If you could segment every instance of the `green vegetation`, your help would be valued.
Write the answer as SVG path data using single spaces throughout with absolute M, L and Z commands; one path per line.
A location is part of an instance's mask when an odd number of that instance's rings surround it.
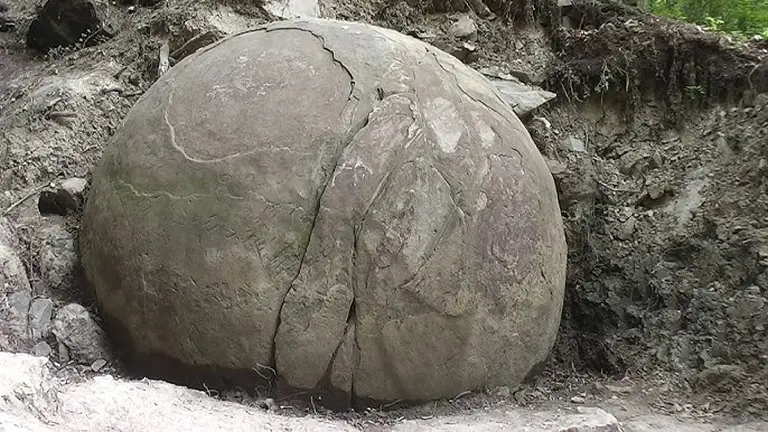
M 683 20 L 705 26 L 711 30 L 725 32 L 744 37 L 759 35 L 768 38 L 768 0 L 650 0 L 650 11 L 656 14 L 675 19 Z

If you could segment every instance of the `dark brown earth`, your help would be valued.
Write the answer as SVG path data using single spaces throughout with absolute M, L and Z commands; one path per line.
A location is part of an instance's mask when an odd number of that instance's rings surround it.
M 526 405 L 581 396 L 588 401 L 608 400 L 618 394 L 644 402 L 656 410 L 705 418 L 722 415 L 740 419 L 768 418 L 768 154 L 768 68 L 765 45 L 739 42 L 612 4 L 578 1 L 566 14 L 573 28 L 561 27 L 561 11 L 552 2 L 531 0 L 490 7 L 494 15 L 472 16 L 478 26 L 476 67 L 495 65 L 528 76 L 559 97 L 524 121 L 551 166 L 558 186 L 569 246 L 569 276 L 560 335 L 549 363 L 523 387 L 486 395 L 468 395 L 451 402 L 379 415 L 386 419 L 437 414 L 480 407 L 502 398 Z M 106 142 L 139 95 L 156 79 L 160 44 L 167 39 L 171 53 L 212 25 L 200 18 L 215 9 L 219 27 L 233 30 L 275 19 L 248 1 L 174 1 L 131 13 L 119 8 L 122 25 L 114 39 L 92 47 L 52 52 L 45 57 L 33 55 L 24 47 L 24 32 L 34 16 L 33 1 L 11 4 L 15 27 L 0 35 L 0 187 L 0 209 L 5 209 L 56 178 L 87 176 Z M 325 9 L 340 18 L 370 22 L 415 35 L 431 33 L 430 42 L 449 51 L 463 43 L 446 33 L 457 15 L 429 2 L 414 7 L 405 2 L 341 0 Z M 90 83 L 107 89 L 115 83 L 121 89 L 91 94 L 74 91 L 58 101 L 54 93 L 39 93 L 42 84 L 58 77 L 73 80 L 92 70 L 114 78 L 114 83 Z M 22 228 L 33 215 L 34 197 L 7 214 Z M 24 257 L 31 277 L 37 277 L 36 246 L 30 233 Z M 47 114 L 65 110 L 79 113 L 76 118 L 55 121 Z M 76 91 L 88 86 L 80 80 Z

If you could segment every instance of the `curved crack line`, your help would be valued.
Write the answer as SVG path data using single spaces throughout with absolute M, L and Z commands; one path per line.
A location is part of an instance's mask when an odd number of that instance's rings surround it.
M 296 27 L 281 27 L 279 28 L 265 29 L 265 33 L 269 33 L 284 30 L 294 30 L 308 33 L 320 41 L 323 50 L 327 51 L 331 56 L 332 61 L 345 71 L 349 78 L 350 82 L 350 90 L 346 100 L 349 100 L 358 98 L 354 97 L 354 92 L 356 89 L 356 82 L 354 76 L 349 68 L 337 58 L 335 51 L 328 47 L 325 38 L 314 31 L 306 28 Z M 343 113 L 346 109 L 346 104 L 342 111 Z
M 461 84 L 458 79 L 458 78 L 454 72 L 448 70 L 443 64 L 436 53 L 434 51 L 428 50 L 428 51 L 433 57 L 440 68 L 447 73 L 453 77 L 454 82 L 461 92 L 474 102 L 482 105 L 489 109 L 506 121 L 508 121 L 506 116 L 504 115 L 495 108 L 489 105 L 482 100 L 475 97 L 468 92 L 466 90 Z M 503 106 L 510 107 L 497 95 L 499 94 L 494 93 L 494 95 Z M 512 113 L 517 116 L 513 110 Z
M 374 112 L 372 108 L 363 122 L 347 133 L 347 139 L 337 152 L 333 168 L 327 176 L 318 193 L 312 220 L 304 247 L 294 276 L 290 282 L 286 291 L 281 300 L 277 315 L 277 321 L 272 339 L 272 357 L 271 361 L 272 365 L 276 365 L 276 337 L 280 327 L 282 310 L 285 304 L 286 299 L 293 289 L 294 284 L 301 274 L 304 264 L 315 230 L 320 213 L 322 211 L 324 198 L 328 189 L 341 165 L 342 159 L 346 151 L 355 141 L 355 139 L 359 134 L 368 124 L 371 114 Z M 353 291 L 353 305 L 354 303 L 354 287 L 352 287 Z
M 138 190 L 134 185 L 121 179 L 115 180 L 122 185 L 130 189 L 133 194 L 139 197 L 150 198 L 156 198 L 163 196 L 173 200 L 192 200 L 204 198 L 216 197 L 220 195 L 212 194 L 192 194 L 188 196 L 178 196 L 166 191 L 147 192 Z M 230 195 L 224 195 L 229 198 L 237 200 L 245 199 L 242 197 L 238 197 Z
M 175 86 L 171 85 L 171 89 L 169 93 L 168 100 L 163 112 L 163 119 L 168 129 L 172 147 L 184 156 L 183 157 L 189 161 L 200 164 L 216 163 L 256 153 L 260 150 L 252 150 L 248 152 L 235 154 L 213 159 L 201 159 L 190 156 L 182 146 L 178 144 L 175 127 L 174 127 L 169 118 L 169 109 L 173 101 L 173 97 L 175 92 Z

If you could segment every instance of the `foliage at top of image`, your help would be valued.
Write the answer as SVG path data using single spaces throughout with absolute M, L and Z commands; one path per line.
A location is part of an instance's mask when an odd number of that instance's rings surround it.
M 705 26 L 711 30 L 726 32 L 736 35 L 748 37 L 758 35 L 768 39 L 768 0 L 650 0 L 649 8 L 652 13 Z

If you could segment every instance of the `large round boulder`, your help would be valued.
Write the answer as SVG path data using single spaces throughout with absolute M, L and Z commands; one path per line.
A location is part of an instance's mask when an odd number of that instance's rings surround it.
M 280 389 L 316 391 L 346 402 L 425 401 L 498 385 L 515 385 L 548 356 L 558 328 L 564 291 L 566 247 L 553 178 L 523 125 L 485 78 L 445 53 L 398 32 L 362 24 L 316 19 L 277 22 L 225 39 L 183 60 L 159 79 L 136 104 L 106 150 L 94 175 L 80 236 L 83 270 L 113 337 L 128 353 L 129 364 L 143 373 L 185 383 L 240 385 L 251 379 L 276 379 Z

